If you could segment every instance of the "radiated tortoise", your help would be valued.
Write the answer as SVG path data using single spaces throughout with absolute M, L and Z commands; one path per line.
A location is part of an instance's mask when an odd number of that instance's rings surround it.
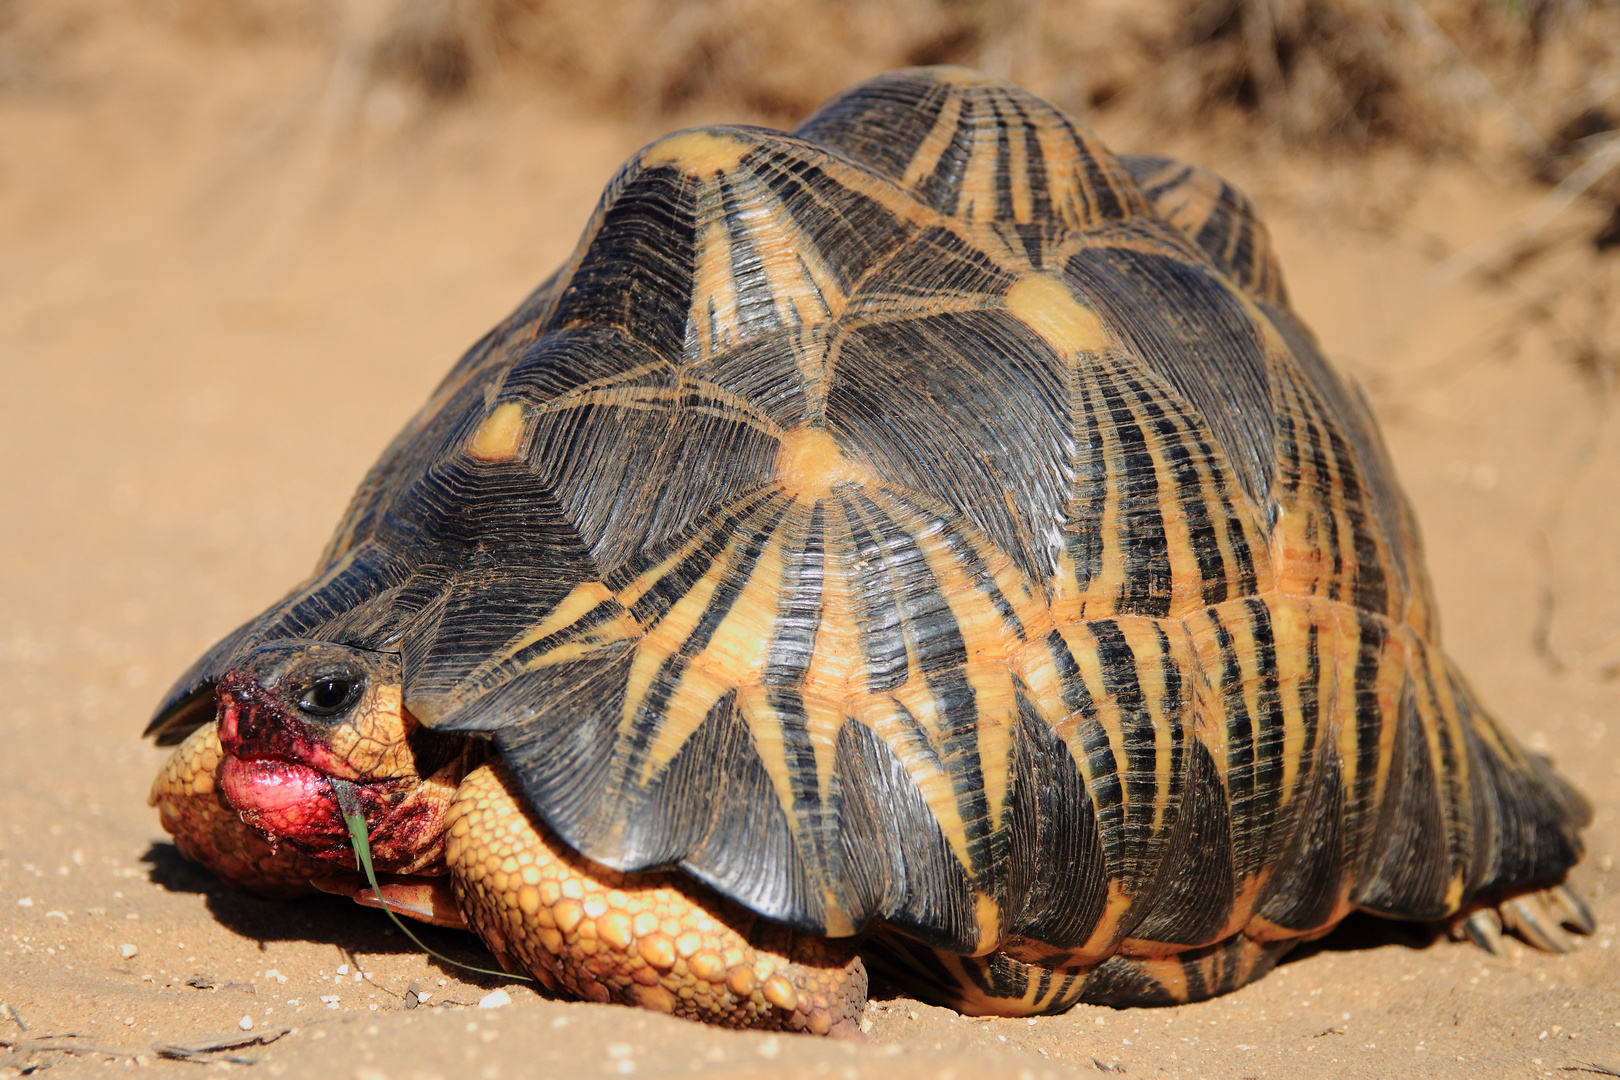
M 926 999 L 973 1013 L 1038 1014 L 1083 1001 L 1120 1005 L 1190 1001 L 1237 988 L 1353 912 L 1455 923 L 1489 946 L 1503 925 L 1550 949 L 1591 921 L 1562 879 L 1580 854 L 1584 801 L 1494 721 L 1441 650 L 1417 532 L 1371 417 L 1290 308 L 1266 231 L 1244 198 L 1207 170 L 1160 158 L 1115 156 L 1071 117 L 1019 89 L 957 68 L 886 74 L 839 95 L 790 133 L 739 126 L 684 131 L 652 143 L 620 169 L 566 264 L 465 355 L 366 477 L 311 579 L 213 648 L 178 681 L 147 731 L 175 751 L 152 794 L 181 850 L 241 889 L 277 897 L 326 888 L 378 903 L 354 873 L 337 795 L 359 799 L 391 905 L 477 932 L 502 963 L 560 991 L 729 1025 L 847 1032 L 865 1002 L 868 964 Z

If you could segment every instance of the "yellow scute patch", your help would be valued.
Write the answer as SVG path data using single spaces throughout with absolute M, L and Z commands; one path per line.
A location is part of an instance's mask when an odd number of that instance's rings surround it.
M 568 629 L 601 605 L 615 600 L 612 593 L 603 583 L 591 581 L 577 585 L 541 622 L 507 645 L 502 654 L 508 658 L 536 643 Z M 589 654 L 612 642 L 641 637 L 640 628 L 628 611 L 623 611 L 615 618 L 558 645 L 523 664 L 526 671 L 570 661 Z
M 506 461 L 516 457 L 524 434 L 525 427 L 522 403 L 510 401 L 499 405 L 488 414 L 471 439 L 468 449 L 472 456 L 485 461 Z
M 1019 279 L 1008 292 L 1005 299 L 1006 308 L 1061 354 L 1068 356 L 1081 352 L 1097 352 L 1107 345 L 1108 335 L 1098 314 L 1077 299 L 1069 287 L 1057 279 L 1041 275 L 1027 275 Z
M 862 482 L 868 477 L 862 465 L 847 458 L 833 436 L 823 428 L 799 427 L 790 431 L 782 438 L 777 459 L 777 476 L 784 489 L 791 494 L 813 498 L 827 494 L 835 483 L 842 481 Z
M 740 157 L 754 145 L 727 132 L 703 129 L 674 133 L 654 143 L 642 153 L 642 166 L 651 168 L 658 165 L 673 164 L 689 175 L 700 176 L 729 171 L 736 166 Z

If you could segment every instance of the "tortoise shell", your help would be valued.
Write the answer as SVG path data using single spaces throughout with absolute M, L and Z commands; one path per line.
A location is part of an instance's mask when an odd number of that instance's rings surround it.
M 1505 886 L 1558 879 L 1579 856 L 1580 799 L 1497 725 L 1441 650 L 1417 532 L 1369 413 L 1290 308 L 1266 232 L 1243 197 L 1207 171 L 1158 158 L 1117 157 L 1057 109 L 1015 88 L 956 69 L 916 69 L 878 77 L 835 98 L 791 133 L 722 126 L 670 135 L 637 154 L 612 180 L 570 260 L 461 360 L 366 477 L 311 580 L 212 649 L 179 682 L 148 731 L 171 744 L 211 715 L 213 683 L 247 649 L 288 638 L 397 653 L 408 713 L 435 730 L 488 737 L 545 823 L 587 858 L 621 871 L 674 866 L 760 915 L 806 933 L 840 938 L 877 924 L 948 956 L 1003 952 L 1057 967 L 1126 952 L 1157 956 L 1233 936 L 1282 941 L 1321 931 L 1352 910 L 1431 920 Z

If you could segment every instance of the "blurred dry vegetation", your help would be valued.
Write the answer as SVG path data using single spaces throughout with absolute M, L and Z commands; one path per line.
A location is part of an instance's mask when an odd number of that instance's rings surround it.
M 1505 288 L 1526 318 L 1565 338 L 1565 352 L 1607 388 L 1620 373 L 1616 318 L 1620 293 L 1620 0 L 593 0 L 0 0 L 0 93 L 48 93 L 84 75 L 64 61 L 110 9 L 200 40 L 244 47 L 297 40 L 331 55 L 328 98 L 354 119 L 428 120 L 487 98 L 542 91 L 578 109 L 667 128 L 718 116 L 788 126 L 837 89 L 883 69 L 913 64 L 962 63 L 1011 78 L 1082 117 L 1127 116 L 1144 148 L 1192 131 L 1242 152 L 1290 155 L 1341 168 L 1383 153 L 1421 162 L 1450 161 L 1533 179 L 1549 192 L 1536 212 L 1438 264 L 1438 277 L 1470 276 Z M 1535 289 L 1516 286 L 1530 267 L 1537 268 Z

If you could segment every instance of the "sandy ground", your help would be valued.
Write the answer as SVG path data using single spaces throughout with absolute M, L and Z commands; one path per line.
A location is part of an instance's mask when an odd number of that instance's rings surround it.
M 1612 872 L 1620 819 L 1620 404 L 1570 362 L 1556 334 L 1529 327 L 1518 298 L 1556 279 L 1556 258 L 1510 291 L 1423 276 L 1439 257 L 1493 234 L 1531 209 L 1543 191 L 1461 167 L 1427 168 L 1392 157 L 1336 170 L 1183 146 L 1248 186 L 1271 218 L 1297 304 L 1336 360 L 1368 388 L 1427 539 L 1450 651 L 1527 744 L 1550 753 L 1596 804 L 1587 858 L 1572 875 L 1603 925 L 1574 955 L 1490 957 L 1469 946 L 1363 922 L 1294 957 L 1264 981 L 1215 1002 L 1161 1011 L 1079 1007 L 1055 1019 L 973 1021 L 898 997 L 873 1002 L 866 1045 L 718 1031 L 618 1008 L 549 1001 L 516 982 L 465 977 L 422 956 L 376 915 L 334 900 L 278 907 L 233 895 L 180 860 L 143 799 L 162 754 L 136 738 L 164 686 L 203 648 L 303 576 L 365 466 L 457 355 L 562 258 L 615 164 L 658 132 L 511 98 L 421 119 L 387 93 L 350 102 L 331 87 L 324 58 L 290 47 L 202 48 L 156 33 L 81 49 L 77 78 L 55 89 L 0 94 L 0 877 L 0 1074 L 247 1069 L 259 1074 L 386 1078 L 638 1075 L 1039 1078 L 1112 1071 L 1168 1077 L 1551 1076 L 1587 1063 L 1620 1070 L 1620 900 Z M 197 1057 L 249 1064 L 197 1064 L 158 1057 L 155 1046 L 257 1035 L 269 1042 Z M 436 948 L 489 962 L 469 936 L 427 930 Z M 1151 148 L 1105 114 L 1103 132 L 1121 149 Z M 434 996 L 408 1011 L 402 994 L 413 981 Z M 503 985 L 513 1001 L 497 1011 L 475 1005 Z

